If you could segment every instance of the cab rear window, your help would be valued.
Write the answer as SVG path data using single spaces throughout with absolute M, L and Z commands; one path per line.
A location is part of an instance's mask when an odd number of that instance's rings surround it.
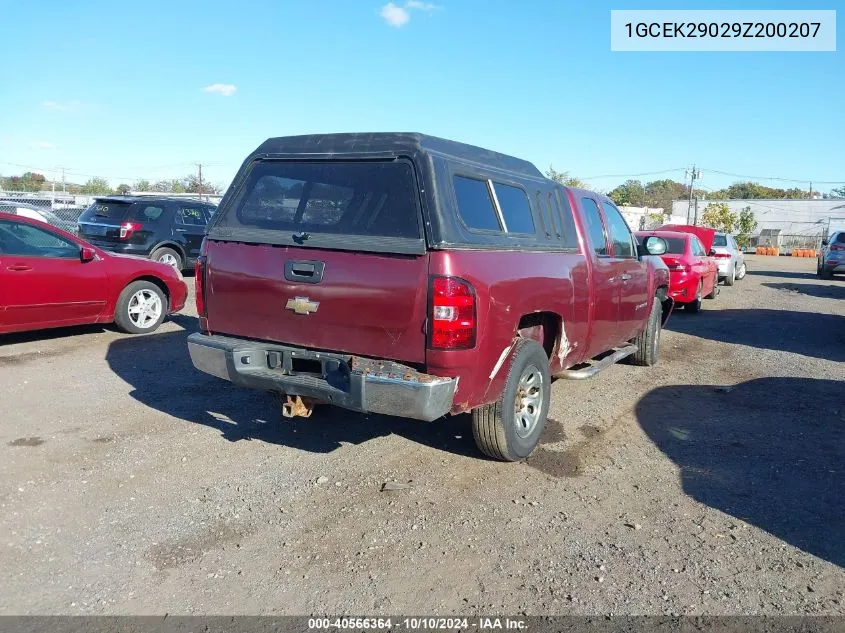
M 325 161 L 303 162 L 301 161 L 258 161 L 253 167 L 233 204 L 223 211 L 215 226 L 233 229 L 259 229 L 290 232 L 311 232 L 319 234 L 398 238 L 420 238 L 422 234 L 419 218 L 418 196 L 411 164 L 401 160 L 379 162 Z

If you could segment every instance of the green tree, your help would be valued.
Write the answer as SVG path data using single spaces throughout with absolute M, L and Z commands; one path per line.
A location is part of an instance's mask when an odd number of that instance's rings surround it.
M 711 202 L 705 208 L 701 217 L 701 222 L 704 226 L 712 228 L 722 232 L 731 233 L 737 223 L 738 219 L 737 215 L 731 211 L 727 204 L 720 202 Z
M 576 177 L 570 175 L 570 173 L 565 171 L 561 172 L 556 171 L 551 165 L 545 174 L 547 178 L 565 186 L 580 188 L 585 187 L 585 183 Z
M 186 193 L 185 188 L 182 182 L 176 179 L 161 180 L 152 185 L 152 191 L 164 193 Z
M 21 176 L 13 176 L 3 179 L 0 188 L 10 191 L 33 192 L 37 192 L 41 190 L 46 181 L 44 175 L 32 172 L 26 172 Z
M 204 180 L 201 185 L 198 176 L 193 174 L 185 177 L 182 182 L 186 192 L 207 195 L 215 195 L 219 193 L 219 188 Z
M 682 199 L 687 197 L 688 193 L 686 185 L 669 179 L 664 179 L 650 182 L 645 185 L 645 190 L 647 206 L 655 208 L 662 208 L 665 214 L 671 215 L 674 200 Z
M 749 205 L 741 210 L 736 225 L 736 240 L 741 248 L 745 248 L 748 244 L 751 235 L 757 227 L 758 223 Z
M 129 194 L 131 191 L 130 185 L 126 184 L 120 184 L 115 190 L 118 194 L 125 195 Z
M 140 179 L 142 180 L 137 181 L 135 185 L 135 190 L 141 192 L 147 192 L 152 191 L 152 184 L 148 181 L 144 179 Z
M 833 189 L 831 190 L 830 195 L 839 198 L 845 198 L 845 186 L 842 186 L 844 187 Z
M 109 185 L 107 179 L 96 177 L 91 177 L 81 188 L 81 192 L 85 194 L 107 194 L 112 192 L 112 189 Z
M 640 207 L 647 206 L 647 201 L 646 190 L 640 181 L 636 180 L 627 180 L 626 182 L 612 190 L 608 195 L 618 206 L 629 206 Z

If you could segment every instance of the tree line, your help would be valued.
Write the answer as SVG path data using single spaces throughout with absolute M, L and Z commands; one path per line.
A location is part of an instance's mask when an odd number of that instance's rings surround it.
M 666 211 L 671 211 L 673 200 L 688 200 L 690 196 L 689 185 L 669 179 L 661 179 L 645 183 L 635 179 L 629 179 L 606 194 L 619 206 L 662 208 Z M 714 200 L 743 199 L 810 199 L 812 192 L 798 188 L 783 189 L 770 187 L 752 182 L 739 182 L 715 191 L 708 191 L 697 188 L 693 190 L 693 198 Z M 586 187 L 583 181 L 567 172 L 558 172 L 551 166 L 546 173 L 547 177 L 567 186 Z M 845 186 L 823 195 L 824 198 L 845 198 Z
M 31 192 L 49 191 L 55 186 L 58 191 L 63 186 L 66 193 L 83 195 L 126 194 L 132 191 L 170 193 L 188 193 L 208 195 L 216 195 L 220 193 L 220 188 L 208 182 L 200 182 L 197 174 L 191 174 L 179 179 L 166 179 L 155 182 L 140 180 L 131 185 L 124 183 L 112 188 L 106 178 L 91 177 L 84 184 L 70 183 L 54 183 L 46 180 L 44 175 L 33 172 L 26 172 L 20 176 L 0 177 L 0 190 L 8 191 Z

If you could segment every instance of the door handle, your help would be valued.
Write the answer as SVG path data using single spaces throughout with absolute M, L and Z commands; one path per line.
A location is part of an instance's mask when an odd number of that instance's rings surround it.
M 187 232 L 187 229 L 183 228 L 175 228 L 175 231 L 184 233 Z
M 26 271 L 31 270 L 31 266 L 30 266 L 23 264 L 16 264 L 18 265 L 14 265 L 7 267 L 7 270 L 16 272 L 19 271 Z
M 626 281 L 630 279 L 631 279 L 631 275 L 626 273 L 623 273 L 620 278 L 621 278 L 622 281 Z

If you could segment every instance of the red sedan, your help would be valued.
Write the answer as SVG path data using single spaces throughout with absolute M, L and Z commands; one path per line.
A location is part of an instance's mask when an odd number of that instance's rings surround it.
M 131 333 L 147 333 L 156 330 L 167 315 L 180 311 L 184 307 L 188 290 L 181 274 L 171 266 L 136 257 L 112 254 L 99 249 L 62 230 L 39 221 L 15 215 L 0 213 L 0 333 L 97 323 L 114 322 L 121 330 Z
M 684 306 L 687 311 L 697 312 L 701 309 L 702 297 L 713 299 L 718 295 L 718 266 L 711 252 L 713 236 L 716 232 L 711 229 L 700 229 L 700 235 L 689 232 L 674 231 L 658 229 L 653 231 L 644 231 L 635 233 L 637 239 L 641 244 L 648 236 L 657 236 L 662 238 L 668 243 L 668 249 L 661 257 L 670 271 L 669 294 L 676 303 Z

